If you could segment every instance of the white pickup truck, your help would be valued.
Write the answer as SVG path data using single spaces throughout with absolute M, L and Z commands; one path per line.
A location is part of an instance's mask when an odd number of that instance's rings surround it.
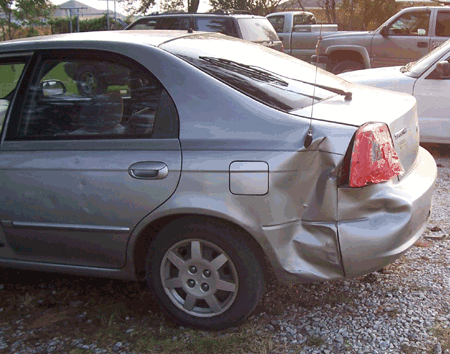
M 316 24 L 317 22 L 314 13 L 303 11 L 288 11 L 286 12 L 282 12 L 272 13 L 266 16 L 273 26 L 283 44 L 285 53 L 309 62 L 313 54 L 315 54 L 318 37 L 330 34 L 338 30 L 338 24 L 326 24 L 322 25 Z
M 450 7 L 440 6 L 425 6 L 421 7 L 411 7 L 402 10 L 389 19 L 375 31 L 367 32 L 344 32 L 327 36 L 320 40 L 317 50 L 317 54 L 311 58 L 310 62 L 336 74 L 344 72 L 369 68 L 404 65 L 410 62 L 415 61 L 450 38 Z

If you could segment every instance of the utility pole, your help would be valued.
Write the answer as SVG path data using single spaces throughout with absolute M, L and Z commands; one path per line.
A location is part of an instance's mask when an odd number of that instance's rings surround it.
M 98 0 L 101 1 L 106 1 L 107 3 L 107 22 L 108 30 L 110 29 L 109 22 L 109 0 Z M 116 29 L 117 18 L 116 5 L 116 0 L 112 0 L 114 1 L 114 18 L 115 22 L 114 25 L 114 29 Z
M 59 9 L 64 10 L 66 10 L 66 13 L 69 17 L 69 33 L 72 33 L 73 31 L 72 20 L 72 11 L 76 11 L 77 23 L 77 32 L 81 31 L 80 30 L 79 25 L 79 20 L 80 10 L 85 9 L 87 10 L 87 7 L 59 7 Z

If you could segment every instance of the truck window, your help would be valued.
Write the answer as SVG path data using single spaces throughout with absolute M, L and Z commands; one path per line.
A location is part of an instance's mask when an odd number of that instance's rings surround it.
M 296 25 L 315 24 L 316 24 L 316 20 L 313 14 L 311 13 L 301 13 L 303 14 L 298 14 L 294 16 L 294 26 Z
M 274 28 L 277 33 L 284 33 L 284 23 L 285 17 L 282 15 L 278 16 L 272 16 L 268 18 L 270 22 Z
M 389 27 L 389 35 L 414 36 L 418 35 L 421 36 L 427 36 L 428 34 L 430 15 L 430 11 L 414 11 L 416 12 L 406 13 L 397 18 Z
M 450 12 L 446 11 L 439 11 L 437 15 L 436 28 L 436 36 L 443 37 L 449 37 L 450 35 Z

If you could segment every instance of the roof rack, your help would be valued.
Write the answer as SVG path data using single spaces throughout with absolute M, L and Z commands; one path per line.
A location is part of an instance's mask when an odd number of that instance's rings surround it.
M 241 10 L 229 9 L 227 10 L 219 9 L 212 12 L 213 14 L 224 15 L 239 14 L 243 14 L 252 15 L 251 11 L 245 10 Z

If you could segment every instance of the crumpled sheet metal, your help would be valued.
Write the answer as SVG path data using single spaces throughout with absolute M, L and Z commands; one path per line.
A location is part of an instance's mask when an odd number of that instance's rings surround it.
M 268 255 L 272 262 L 279 265 L 274 268 L 275 274 L 279 280 L 289 283 L 300 282 L 305 283 L 334 280 L 344 277 L 343 267 L 340 254 L 336 222 L 337 204 L 337 171 L 342 156 L 321 151 L 310 151 L 297 154 L 296 159 L 291 160 L 289 165 L 283 165 L 281 169 L 285 171 L 298 171 L 296 178 L 292 178 L 292 172 L 274 174 L 271 179 L 271 191 L 279 197 L 278 204 L 278 212 L 291 216 L 290 220 L 273 225 L 265 225 L 263 229 L 265 240 L 270 245 Z
M 354 144 L 351 160 L 351 171 L 349 183 L 351 187 L 362 187 L 370 183 L 378 183 L 386 181 L 404 172 L 392 142 L 388 128 L 385 124 L 379 123 L 368 123 L 360 128 L 357 134 Z

